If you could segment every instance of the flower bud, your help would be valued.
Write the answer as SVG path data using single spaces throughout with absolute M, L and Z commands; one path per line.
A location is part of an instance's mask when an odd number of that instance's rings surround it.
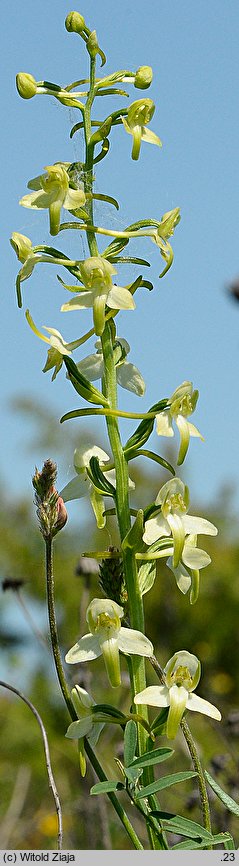
M 86 46 L 89 53 L 92 59 L 93 58 L 94 59 L 99 51 L 99 47 L 98 42 L 96 31 L 95 30 L 90 33 L 90 34 L 87 41 Z
M 81 34 L 85 28 L 85 20 L 83 16 L 79 13 L 75 11 L 71 11 L 67 16 L 65 22 L 65 26 L 68 32 L 75 32 L 81 35 Z
M 59 495 L 56 502 L 56 520 L 53 529 L 53 533 L 54 535 L 64 527 L 67 521 L 68 517 L 67 511 L 66 508 L 64 501 Z M 57 491 L 53 487 L 53 493 L 57 495 Z
M 21 72 L 16 75 L 16 85 L 18 92 L 21 97 L 25 99 L 29 99 L 35 96 L 37 92 L 37 84 L 34 77 L 30 74 Z
M 149 66 L 141 66 L 136 72 L 135 76 L 134 85 L 136 88 L 141 89 L 147 89 L 151 84 L 153 76 L 153 72 L 151 67 Z

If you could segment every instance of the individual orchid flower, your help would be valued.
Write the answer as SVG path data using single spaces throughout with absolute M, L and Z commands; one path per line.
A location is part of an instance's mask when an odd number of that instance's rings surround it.
M 131 134 L 133 136 L 132 159 L 137 160 L 140 154 L 141 140 L 147 141 L 150 143 L 162 146 L 162 142 L 156 134 L 145 127 L 150 122 L 155 110 L 155 106 L 153 102 L 150 98 L 144 98 L 133 102 L 128 108 L 127 117 L 121 117 L 122 122 L 127 133 Z
M 112 284 L 112 275 L 117 273 L 113 265 L 101 256 L 94 256 L 87 259 L 79 265 L 79 269 L 82 282 L 86 290 L 77 295 L 61 307 L 62 312 L 89 308 L 93 306 L 93 315 L 95 332 L 97 336 L 101 336 L 105 326 L 105 309 L 106 305 L 112 309 L 116 310 L 121 309 L 135 309 L 135 303 L 129 290 Z
M 197 686 L 201 675 L 201 667 L 200 662 L 196 656 L 184 650 L 175 653 L 171 659 L 167 662 L 164 672 L 165 676 L 165 685 L 153 686 L 148 687 L 134 697 L 135 704 L 146 704 L 150 706 L 163 707 L 169 707 L 169 711 L 167 721 L 167 737 L 172 740 L 176 735 L 185 710 L 186 709 L 201 713 L 219 721 L 221 718 L 221 713 L 213 704 L 192 693 Z
M 81 339 L 68 343 L 64 339 L 61 334 L 57 329 L 45 326 L 42 327 L 50 334 L 50 337 L 46 337 L 36 326 L 30 314 L 29 310 L 26 311 L 26 318 L 32 330 L 39 338 L 51 347 L 48 351 L 47 360 L 42 372 L 46 372 L 54 368 L 52 378 L 53 381 L 63 365 L 63 358 L 65 355 L 70 356 L 73 350 L 81 344 Z
M 123 338 L 117 336 L 114 345 L 114 354 L 116 370 L 116 378 L 119 385 L 124 388 L 142 397 L 145 392 L 145 384 L 141 374 L 137 367 L 125 359 L 130 351 L 129 343 Z M 104 367 L 103 356 L 101 348 L 101 341 L 95 342 L 96 353 L 88 356 L 78 363 L 77 366 L 81 373 L 92 382 L 103 377 Z
M 217 528 L 209 521 L 201 517 L 193 516 L 187 514 L 189 506 L 189 492 L 188 488 L 179 478 L 175 477 L 163 485 L 158 494 L 155 501 L 155 505 L 161 507 L 160 513 L 145 522 L 145 528 L 143 539 L 146 544 L 150 545 L 162 537 L 168 537 L 172 535 L 173 541 L 173 556 L 172 560 L 173 568 L 177 568 L 181 559 L 184 548 L 185 538 L 188 535 L 204 534 L 213 536 L 217 534 Z M 184 557 L 186 556 L 189 564 L 189 554 L 185 552 Z M 191 562 L 193 559 L 193 555 L 191 551 Z
M 92 712 L 92 708 L 96 703 L 89 693 L 83 688 L 77 685 L 71 690 L 71 696 L 74 707 L 78 716 L 78 720 L 71 723 L 68 728 L 66 734 L 67 738 L 78 740 L 78 747 L 80 763 L 81 775 L 85 777 L 86 767 L 86 762 L 84 746 L 84 737 L 86 737 L 91 747 L 94 748 L 98 741 L 101 732 L 104 726 L 104 723 L 94 722 L 94 716 Z
M 80 208 L 85 204 L 86 198 L 83 189 L 73 189 L 69 187 L 69 177 L 67 171 L 60 162 L 50 166 L 46 166 L 46 174 L 43 174 L 29 181 L 28 187 L 34 191 L 24 196 L 19 203 L 26 208 L 37 209 L 49 209 L 50 231 L 50 235 L 58 235 L 60 224 L 60 216 L 62 207 L 70 211 L 76 210 Z
M 159 435 L 170 437 L 174 436 L 173 423 L 174 420 L 179 430 L 180 436 L 180 447 L 177 462 L 178 465 L 182 464 L 185 458 L 188 449 L 190 436 L 198 437 L 203 441 L 203 437 L 196 427 L 190 422 L 187 419 L 195 410 L 199 394 L 198 390 L 193 390 L 192 382 L 184 381 L 174 392 L 169 400 L 170 407 L 156 416 L 156 430 Z
M 92 507 L 97 523 L 99 529 L 104 528 L 106 520 L 104 512 L 105 510 L 103 495 L 99 493 L 90 480 L 87 470 L 89 467 L 91 457 L 97 457 L 103 470 L 106 479 L 115 485 L 116 481 L 115 473 L 114 469 L 105 470 L 105 468 L 110 461 L 108 454 L 101 448 L 97 446 L 93 446 L 89 448 L 76 448 L 74 454 L 74 467 L 77 474 L 61 491 L 61 495 L 65 502 L 70 501 L 89 495 Z M 129 487 L 134 488 L 134 484 L 129 478 Z
M 35 254 L 35 249 L 32 245 L 31 241 L 28 237 L 17 232 L 13 232 L 11 237 L 10 242 L 19 260 L 23 265 L 18 274 L 16 282 L 18 304 L 20 308 L 22 306 L 21 289 L 21 282 L 27 279 L 31 276 L 34 267 L 37 262 L 41 261 L 42 257 Z
M 121 683 L 119 651 L 127 654 L 135 654 L 140 656 L 151 657 L 153 653 L 153 644 L 139 631 L 121 626 L 121 620 L 124 615 L 124 609 L 111 599 L 96 599 L 92 600 L 87 609 L 86 618 L 90 632 L 82 637 L 68 652 L 65 658 L 67 663 L 76 664 L 95 659 L 103 655 L 109 681 L 112 687 L 118 687 Z
M 161 278 L 165 275 L 171 266 L 174 258 L 172 247 L 168 240 L 168 238 L 172 236 L 175 228 L 181 219 L 179 206 L 164 214 L 157 228 L 154 228 L 152 235 L 152 241 L 159 247 L 162 258 L 166 261 L 166 265 L 160 275 Z
M 177 567 L 173 567 L 173 557 L 169 557 L 166 563 L 168 567 L 173 573 L 178 587 L 183 594 L 186 594 L 190 588 L 190 603 L 194 604 L 198 598 L 199 590 L 199 571 L 203 568 L 210 564 L 211 560 L 210 556 L 202 549 L 197 548 L 197 535 L 190 535 L 186 536 L 184 545 L 179 563 Z

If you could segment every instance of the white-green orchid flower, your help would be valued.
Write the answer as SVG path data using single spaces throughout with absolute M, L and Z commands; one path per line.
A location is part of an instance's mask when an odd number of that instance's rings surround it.
M 104 528 L 106 520 L 104 512 L 105 508 L 103 496 L 96 489 L 90 480 L 87 472 L 90 462 L 91 457 L 97 457 L 106 478 L 109 481 L 115 486 L 116 480 L 114 468 L 107 470 L 107 465 L 110 461 L 108 454 L 101 448 L 97 446 L 92 446 L 89 448 L 76 448 L 74 454 L 74 467 L 77 474 L 61 491 L 61 496 L 65 502 L 74 500 L 89 495 L 92 507 L 97 523 L 99 529 Z M 129 478 L 129 487 L 134 488 L 134 484 Z
M 82 282 L 86 291 L 82 291 L 68 302 L 60 307 L 63 312 L 88 308 L 93 307 L 93 315 L 95 332 L 97 336 L 101 336 L 105 326 L 105 309 L 106 305 L 112 309 L 116 310 L 121 309 L 135 309 L 135 303 L 129 289 L 112 284 L 112 275 L 117 273 L 113 265 L 101 256 L 94 256 L 87 259 L 79 265 L 79 269 Z
M 36 326 L 28 309 L 26 312 L 26 318 L 32 330 L 39 338 L 51 347 L 48 351 L 47 360 L 42 372 L 46 372 L 54 368 L 52 378 L 53 381 L 61 368 L 63 363 L 63 356 L 65 355 L 69 356 L 75 348 L 77 348 L 81 343 L 81 339 L 68 343 L 64 339 L 61 334 L 57 329 L 45 326 L 42 327 L 50 334 L 50 337 L 46 337 Z
M 67 738 L 78 740 L 78 747 L 80 763 L 81 775 L 85 777 L 86 769 L 86 762 L 84 746 L 84 737 L 86 737 L 91 747 L 94 748 L 98 741 L 101 732 L 104 726 L 104 723 L 94 722 L 94 717 L 92 712 L 92 708 L 96 703 L 89 693 L 83 688 L 77 685 L 71 690 L 71 696 L 74 707 L 78 716 L 78 720 L 71 723 L 68 728 L 66 734 Z
M 153 102 L 150 98 L 144 98 L 133 102 L 128 108 L 127 117 L 121 117 L 122 122 L 127 133 L 131 134 L 133 136 L 132 159 L 137 160 L 140 154 L 141 140 L 160 146 L 162 146 L 162 142 L 156 134 L 145 127 L 150 122 L 155 110 L 155 106 Z
M 177 568 L 181 559 L 185 543 L 185 537 L 188 535 L 204 534 L 213 536 L 217 534 L 217 528 L 209 521 L 200 517 L 188 515 L 187 513 L 189 505 L 189 492 L 187 487 L 179 478 L 175 477 L 162 486 L 155 500 L 155 505 L 161 506 L 161 512 L 145 522 L 145 529 L 143 537 L 144 542 L 148 545 L 152 544 L 160 538 L 172 536 L 173 540 L 173 568 Z M 192 561 L 194 555 L 192 551 L 190 555 Z M 189 555 L 187 551 L 186 556 L 189 563 Z
M 50 234 L 54 235 L 58 234 L 60 225 L 60 216 L 62 207 L 70 211 L 76 210 L 80 208 L 85 204 L 86 198 L 83 189 L 73 189 L 69 187 L 69 177 L 65 168 L 61 163 L 57 163 L 51 166 L 46 166 L 46 174 L 43 174 L 29 181 L 28 187 L 34 191 L 24 196 L 19 203 L 26 208 L 35 209 L 49 209 L 50 227 Z
M 197 535 L 189 535 L 186 536 L 184 545 L 179 563 L 177 567 L 173 567 L 173 557 L 169 557 L 166 564 L 173 573 L 178 587 L 183 594 L 186 594 L 190 588 L 190 603 L 194 604 L 198 598 L 199 590 L 199 571 L 203 568 L 210 564 L 211 560 L 210 556 L 202 549 L 197 548 Z
M 121 683 L 119 651 L 127 654 L 135 654 L 140 656 L 151 657 L 153 653 L 153 644 L 139 631 L 121 626 L 121 620 L 124 614 L 123 608 L 111 599 L 93 599 L 87 609 L 86 618 L 90 632 L 82 637 L 69 651 L 65 657 L 67 663 L 76 664 L 95 659 L 103 655 L 109 681 L 112 687 L 118 687 Z
M 201 713 L 219 721 L 221 718 L 221 713 L 213 704 L 192 693 L 197 686 L 201 675 L 201 666 L 199 661 L 196 656 L 184 650 L 175 653 L 173 657 L 167 663 L 164 671 L 165 677 L 165 685 L 153 686 L 149 686 L 135 696 L 134 701 L 137 704 L 146 704 L 150 706 L 163 707 L 169 707 L 167 723 L 167 737 L 172 740 L 176 735 L 185 709 Z
M 156 415 L 156 430 L 159 435 L 170 437 L 174 436 L 173 424 L 173 420 L 175 421 L 180 433 L 180 447 L 177 462 L 178 465 L 182 464 L 185 458 L 188 449 L 190 436 L 198 437 L 202 440 L 204 438 L 195 426 L 190 422 L 187 419 L 195 410 L 199 394 L 198 390 L 193 390 L 193 386 L 191 382 L 185 381 L 176 389 L 169 400 L 170 408 L 161 412 L 160 414 Z
M 134 393 L 139 396 L 143 396 L 145 392 L 145 384 L 141 374 L 137 367 L 125 359 L 130 350 L 129 343 L 123 338 L 117 336 L 115 341 L 114 354 L 116 369 L 116 376 L 118 384 L 122 387 Z M 101 341 L 95 342 L 96 353 L 88 356 L 78 363 L 77 367 L 86 378 L 91 381 L 102 379 L 104 370 L 103 355 L 101 349 Z

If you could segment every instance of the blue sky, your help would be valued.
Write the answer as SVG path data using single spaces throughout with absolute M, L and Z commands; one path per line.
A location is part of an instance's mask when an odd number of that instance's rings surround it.
M 114 131 L 110 156 L 98 166 L 95 190 L 116 196 L 121 204 L 119 214 L 108 206 L 97 211 L 97 223 L 120 229 L 136 219 L 161 216 L 166 211 L 180 205 L 182 218 L 173 238 L 175 261 L 171 270 L 160 282 L 161 259 L 151 241 L 132 247 L 132 254 L 149 256 L 153 265 L 146 275 L 155 285 L 154 293 L 138 292 L 136 311 L 118 315 L 118 334 L 127 338 L 131 346 L 131 359 L 139 366 L 148 386 L 143 401 L 120 390 L 120 407 L 140 411 L 175 389 L 186 378 L 200 390 L 200 401 L 193 420 L 205 437 L 205 443 L 193 440 L 183 477 L 189 479 L 192 500 L 214 504 L 225 481 L 234 484 L 237 511 L 239 507 L 238 429 L 239 425 L 239 308 L 227 292 L 227 286 L 239 273 L 238 212 L 238 138 L 239 134 L 238 69 L 239 6 L 232 0 L 201 0 L 197 5 L 188 0 L 139 0 L 133 5 L 124 0 L 114 5 L 111 0 L 83 0 L 79 8 L 89 27 L 97 30 L 98 39 L 107 56 L 107 71 L 122 68 L 136 69 L 143 64 L 153 65 L 154 81 L 148 94 L 157 105 L 151 127 L 162 139 L 163 149 L 143 143 L 139 162 L 130 160 L 131 140 L 121 127 Z M 57 160 L 68 161 L 83 158 L 81 136 L 69 141 L 70 128 L 79 117 L 45 96 L 23 102 L 15 90 L 16 71 L 30 71 L 38 81 L 43 78 L 63 84 L 87 75 L 87 57 L 82 40 L 64 30 L 64 18 L 72 8 L 69 2 L 43 0 L 37 9 L 29 0 L 8 0 L 8 14 L 3 17 L 1 35 L 2 78 L 1 85 L 2 134 L 0 146 L 2 174 L 1 284 L 2 356 L 1 399 L 2 439 L 0 475 L 11 494 L 31 493 L 30 481 L 34 465 L 49 455 L 29 452 L 25 447 L 29 437 L 29 424 L 9 409 L 12 397 L 29 394 L 43 406 L 47 404 L 57 417 L 78 405 L 75 393 L 62 374 L 52 385 L 49 375 L 41 374 L 46 354 L 44 345 L 33 336 L 16 304 L 14 286 L 18 263 L 8 241 L 13 230 L 29 236 L 34 243 L 49 242 L 46 213 L 31 213 L 17 204 L 27 190 L 27 181 Z M 68 340 L 75 339 L 90 326 L 87 312 L 63 314 L 58 311 L 67 297 L 57 282 L 55 269 L 41 267 L 23 287 L 24 309 L 28 306 L 39 327 L 45 324 L 59 328 Z M 77 233 L 67 242 L 65 236 L 56 239 L 56 245 L 81 259 L 88 253 Z M 111 109 L 125 105 L 126 100 L 111 96 L 111 102 L 100 103 L 102 119 Z M 71 468 L 61 456 L 59 481 L 61 487 L 71 478 Z M 119 270 L 119 284 L 124 285 L 138 272 Z M 103 441 L 103 424 L 94 427 L 96 440 Z M 130 101 L 141 97 L 140 91 L 130 89 Z M 93 343 L 80 355 L 76 360 L 93 350 Z M 163 453 L 165 439 L 159 449 Z

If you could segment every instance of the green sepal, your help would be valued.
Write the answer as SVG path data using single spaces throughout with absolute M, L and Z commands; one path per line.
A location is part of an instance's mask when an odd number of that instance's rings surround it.
M 105 194 L 98 194 L 94 193 L 93 195 L 93 199 L 108 202 L 106 203 L 112 204 L 118 211 L 119 209 L 119 205 L 116 199 L 112 197 Z
M 124 738 L 124 763 L 125 767 L 129 767 L 133 762 L 135 757 L 137 745 L 137 727 L 135 722 L 131 718 L 127 723 L 125 727 Z
M 122 542 L 122 549 L 124 550 L 129 549 L 133 551 L 137 551 L 142 542 L 142 537 L 144 529 L 144 514 L 143 509 L 139 509 L 134 523 L 130 529 L 125 536 Z
M 46 88 L 57 92 L 61 92 L 64 88 L 61 87 L 61 86 L 45 80 L 41 82 L 41 86 L 45 87 Z
M 112 496 L 114 497 L 116 492 L 114 487 L 106 478 L 103 472 L 101 471 L 98 458 L 94 456 L 92 456 L 89 462 L 89 468 L 87 472 L 91 480 L 96 488 L 100 490 L 98 491 L 103 494 Z
M 141 287 L 145 287 L 146 288 L 150 291 L 152 291 L 154 287 L 151 281 L 146 280 L 142 279 L 141 282 Z
M 173 786 L 178 783 L 185 781 L 194 777 L 195 778 L 198 774 L 192 771 L 188 771 L 184 772 L 176 773 L 166 776 L 162 777 L 154 782 L 141 789 L 137 794 L 137 799 L 142 799 L 146 798 L 152 794 L 156 793 L 164 788 Z
M 104 139 L 100 153 L 93 159 L 93 164 L 95 164 L 101 161 L 107 155 L 109 151 L 110 145 L 109 139 L 105 138 L 107 139 Z
M 94 387 L 91 382 L 86 379 L 80 372 L 77 366 L 72 359 L 65 355 L 64 354 L 63 360 L 67 369 L 71 383 L 77 392 L 82 397 L 91 403 L 98 404 L 105 406 L 108 406 L 108 403 L 106 399 L 103 394 Z
M 125 790 L 125 784 L 119 781 L 110 781 L 106 781 L 97 783 L 90 788 L 90 794 L 93 795 L 103 794 L 116 791 Z

